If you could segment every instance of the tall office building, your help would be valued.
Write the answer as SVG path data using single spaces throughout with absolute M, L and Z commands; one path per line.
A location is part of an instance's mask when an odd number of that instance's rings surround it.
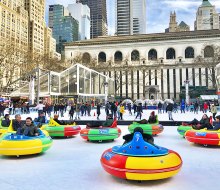
M 9 42 L 14 42 L 18 44 L 18 45 L 22 45 L 23 47 L 27 47 L 28 43 L 28 13 L 24 8 L 24 1 L 22 0 L 6 0 L 2 1 L 0 0 L 0 43 L 2 43 L 6 41 Z
M 49 56 L 51 58 L 55 58 L 59 59 L 56 55 L 56 41 L 52 36 L 52 31 L 49 27 L 45 27 L 44 30 L 44 54 Z
M 44 54 L 44 28 L 46 27 L 44 15 L 45 15 L 45 0 L 24 0 L 25 4 L 25 9 L 27 10 L 29 17 L 29 49 L 32 53 L 37 54 Z
M 56 51 L 62 54 L 64 49 L 64 43 L 69 42 L 77 41 L 78 39 L 78 34 L 79 28 L 78 21 L 73 18 L 70 14 L 68 10 L 62 5 L 56 4 L 58 5 L 50 5 L 49 8 L 49 26 L 52 30 L 53 37 L 56 39 Z
M 81 0 L 80 2 L 85 5 L 85 4 L 89 6 L 90 10 L 91 26 L 90 32 L 90 36 L 91 38 L 95 38 L 99 36 L 106 36 L 108 31 L 107 30 L 107 13 L 106 4 L 106 0 Z M 79 2 L 79 1 L 80 0 L 76 1 Z
M 146 34 L 146 0 L 133 0 L 133 34 Z
M 117 35 L 126 35 L 141 34 L 145 34 L 146 32 L 146 0 L 117 0 L 116 5 L 116 27 Z
M 214 7 L 208 0 L 203 0 L 202 5 L 199 6 L 196 16 L 196 20 L 194 24 L 195 31 L 196 30 L 205 30 L 220 29 L 220 19 L 219 15 L 216 11 L 215 5 Z
M 132 13 L 132 9 L 133 1 L 131 0 L 119 0 L 115 3 L 117 3 L 116 10 L 116 19 L 117 17 L 116 25 L 116 29 L 117 35 L 133 35 L 133 24 Z
M 91 39 L 90 38 L 90 7 L 89 9 L 88 5 L 83 5 L 79 0 L 74 4 L 69 4 L 67 8 L 73 18 L 75 18 L 79 23 L 79 40 Z

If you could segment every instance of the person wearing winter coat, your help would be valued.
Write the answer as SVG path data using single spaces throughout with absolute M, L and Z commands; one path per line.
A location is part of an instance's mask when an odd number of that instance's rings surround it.
M 210 118 L 206 115 L 208 114 L 204 114 L 202 117 L 202 118 L 199 122 L 195 117 L 195 119 L 188 123 L 184 123 L 184 125 L 192 125 L 193 129 L 197 129 L 197 130 L 206 128 L 209 129 L 213 129 L 212 125 L 210 123 Z
M 181 106 L 181 113 L 185 113 L 185 109 L 186 107 L 185 102 L 186 101 L 182 100 L 181 104 L 180 108 Z
M 152 124 L 157 122 L 157 116 L 156 116 L 154 111 L 153 110 L 150 114 L 148 121 L 148 123 Z
M 20 128 L 17 130 L 17 134 L 19 135 L 32 136 L 30 137 L 37 136 L 39 135 L 39 131 L 38 127 L 34 126 L 33 122 L 31 117 L 27 117 L 26 120 L 25 124 Z
M 133 105 L 134 113 L 135 114 L 137 110 L 137 106 L 135 102 Z
M 141 121 L 142 114 L 143 112 L 142 105 L 143 104 L 139 103 L 136 109 L 137 113 L 135 120 L 136 119 L 138 118 L 139 115 Z
M 160 101 L 158 104 L 158 114 L 162 113 L 162 103 Z
M 99 120 L 99 117 L 101 113 L 101 106 L 99 102 L 97 105 L 97 120 Z
M 163 113 L 167 112 L 167 103 L 165 101 L 164 104 L 162 106 Z
M 73 118 L 75 110 L 75 105 L 71 105 L 70 108 L 69 112 L 70 120 L 73 120 Z
M 166 109 L 166 110 L 168 114 L 169 120 L 173 120 L 172 114 L 173 108 L 173 104 L 171 103 L 169 103 Z
M 80 103 L 77 103 L 76 106 L 76 110 L 75 108 L 76 114 L 75 120 L 76 119 L 80 119 L 79 115 L 80 117 L 80 106 L 81 108 Z
M 217 108 L 213 103 L 211 106 L 211 110 L 210 110 L 213 115 L 213 119 L 215 120 L 215 117 L 217 113 Z
M 91 110 L 92 108 L 90 103 L 88 103 L 87 108 L 88 117 L 89 116 L 91 116 Z
M 198 114 L 199 106 L 198 102 L 195 102 L 194 107 L 194 115 L 195 113 Z
M 9 114 L 5 114 L 4 119 L 2 121 L 1 125 L 4 127 L 9 127 L 10 123 L 11 123 L 10 116 Z
M 129 114 L 132 115 L 131 109 L 132 109 L 131 103 L 128 103 L 127 107 L 128 105 L 128 108 Z
M 120 106 L 120 111 L 119 109 L 120 115 L 120 119 L 123 120 L 123 114 L 125 113 L 125 109 L 123 105 L 121 103 Z
M 208 104 L 205 102 L 203 105 L 204 114 L 205 112 L 206 114 L 209 108 Z

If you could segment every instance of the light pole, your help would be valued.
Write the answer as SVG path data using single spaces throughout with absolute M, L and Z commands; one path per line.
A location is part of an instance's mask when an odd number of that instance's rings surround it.
M 31 75 L 30 77 L 29 86 L 29 96 L 30 102 L 29 102 L 32 106 L 34 104 L 35 96 L 35 81 L 36 77 Z
M 40 70 L 38 65 L 37 72 L 37 104 L 39 104 L 40 94 Z
M 184 81 L 186 93 L 186 103 L 189 104 L 189 85 L 190 81 L 188 80 L 186 80 Z
M 108 81 L 104 82 L 105 92 L 105 105 L 107 103 L 108 99 L 108 82 L 106 82 Z

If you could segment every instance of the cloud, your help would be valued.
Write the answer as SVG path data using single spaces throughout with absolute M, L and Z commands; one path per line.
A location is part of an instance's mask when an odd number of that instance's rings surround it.
M 177 15 L 177 22 L 179 23 L 182 21 L 186 22 L 186 24 L 190 25 L 191 30 L 194 30 L 194 22 L 196 18 L 196 14 L 198 7 L 202 4 L 202 0 L 146 0 L 147 10 L 146 16 L 147 18 L 147 33 L 155 33 L 164 32 L 165 28 L 168 28 L 169 24 L 169 20 L 170 14 L 171 11 L 175 11 Z M 115 1 L 117 0 L 106 0 L 107 4 L 108 22 L 108 30 L 110 35 L 113 35 L 115 32 L 115 20 L 116 22 L 115 15 Z M 48 6 L 51 4 L 61 4 L 65 6 L 74 2 L 73 0 L 47 0 L 46 3 L 47 7 L 46 8 L 46 20 L 48 20 Z M 220 12 L 220 0 L 209 0 L 210 3 L 216 7 L 218 12 Z

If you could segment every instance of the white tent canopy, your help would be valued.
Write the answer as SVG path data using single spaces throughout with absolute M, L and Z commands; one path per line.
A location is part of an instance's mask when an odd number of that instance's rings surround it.
M 122 104 L 126 103 L 126 104 L 130 103 L 132 105 L 133 104 L 132 100 L 128 99 L 126 99 L 122 101 Z
M 143 106 L 145 102 L 142 100 L 140 99 L 138 99 L 134 102 L 137 104 L 141 103 Z
M 200 95 L 200 98 L 203 100 L 212 100 L 216 99 L 217 100 L 218 99 L 218 95 Z

